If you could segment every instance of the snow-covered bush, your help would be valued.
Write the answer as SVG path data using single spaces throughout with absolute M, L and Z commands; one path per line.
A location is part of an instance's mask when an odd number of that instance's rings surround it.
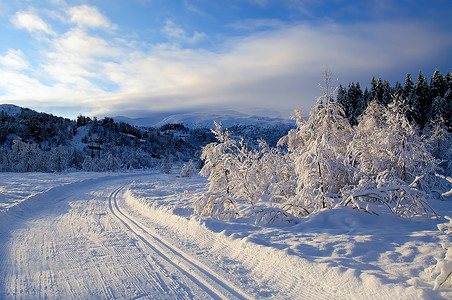
M 359 172 L 362 172 L 374 178 L 381 172 L 389 170 L 395 176 L 406 182 L 413 182 L 418 176 L 425 176 L 424 181 L 429 179 L 428 176 L 433 176 L 438 169 L 438 163 L 429 152 L 424 142 L 416 129 L 406 118 L 396 103 L 391 104 L 388 108 L 379 105 L 376 101 L 372 101 L 369 105 L 355 130 L 353 139 L 348 148 L 348 160 L 351 165 L 357 168 Z
M 354 169 L 354 182 L 350 185 L 344 186 L 341 190 L 343 200 L 340 204 L 346 206 L 350 204 L 354 207 L 369 211 L 368 203 L 379 203 L 390 209 L 391 212 L 401 216 L 435 214 L 426 201 L 437 177 L 435 173 L 438 169 L 438 163 L 429 152 L 415 127 L 410 124 L 395 101 L 386 108 L 380 105 L 375 101 L 371 101 L 355 130 L 353 139 L 348 148 L 346 162 Z
M 189 162 L 188 163 L 183 165 L 180 171 L 180 176 L 183 177 L 191 177 L 196 174 L 196 169 L 193 163 L 193 160 L 189 160 Z
M 218 142 L 206 145 L 203 149 L 201 157 L 205 163 L 200 174 L 209 178 L 209 190 L 195 204 L 195 213 L 204 216 L 210 216 L 222 219 L 242 217 L 253 217 L 257 222 L 264 220 L 270 221 L 278 219 L 263 217 L 271 212 L 266 208 L 276 211 L 281 211 L 280 204 L 285 202 L 293 193 L 293 166 L 288 160 L 288 156 L 283 154 L 280 149 L 271 149 L 265 141 L 259 140 L 260 149 L 249 149 L 242 139 L 238 141 L 231 138 L 227 130 L 222 130 L 220 124 L 216 124 L 216 129 L 211 131 L 216 135 Z M 280 214 L 284 217 L 289 214 Z
M 231 163 L 234 158 L 234 153 L 236 149 L 236 142 L 230 138 L 228 130 L 222 131 L 221 124 L 215 123 L 216 129 L 212 131 L 215 135 L 218 141 L 207 145 L 202 149 L 201 159 L 204 160 L 204 165 L 199 173 L 203 176 L 208 177 L 209 185 L 209 192 L 217 192 L 229 194 L 232 188 L 230 176 L 231 170 Z
M 385 171 L 378 174 L 375 179 L 368 177 L 361 179 L 357 185 L 345 187 L 342 191 L 343 201 L 339 204 L 345 206 L 351 205 L 352 207 L 360 209 L 370 213 L 380 214 L 382 208 L 387 208 L 391 213 L 405 217 L 412 217 L 420 215 L 435 215 L 434 211 L 429 205 L 426 200 L 426 193 L 415 187 L 417 183 L 422 177 L 418 177 L 410 184 L 408 184 L 390 172 Z
M 226 220 L 233 219 L 239 217 L 239 208 L 236 200 L 230 195 L 226 193 L 220 192 L 216 193 L 214 192 L 207 192 L 195 203 L 194 208 L 194 213 L 202 217 L 211 217 L 222 220 Z

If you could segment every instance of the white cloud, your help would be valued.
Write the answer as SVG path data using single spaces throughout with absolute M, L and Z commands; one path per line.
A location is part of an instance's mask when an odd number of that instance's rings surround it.
M 199 41 L 205 37 L 205 33 L 200 32 L 196 31 L 191 36 L 180 26 L 176 24 L 172 21 L 171 20 L 167 20 L 165 26 L 162 30 L 163 33 L 171 40 L 176 42 L 180 42 L 184 43 L 193 44 Z
M 85 5 L 70 7 L 68 12 L 70 17 L 70 21 L 77 24 L 80 27 L 105 28 L 106 29 L 116 29 L 116 26 L 112 24 L 109 20 L 98 11 L 96 7 Z
M 29 64 L 21 50 L 9 49 L 8 50 L 5 56 L 0 56 L 0 64 L 1 64 L 8 69 L 19 70 L 28 68 Z
M 17 28 L 24 29 L 32 33 L 35 32 L 43 32 L 50 35 L 56 35 L 51 29 L 40 17 L 35 14 L 30 12 L 20 11 L 15 14 L 15 15 L 11 17 L 11 21 Z
M 253 4 L 254 3 L 259 6 L 262 7 L 262 8 L 267 6 L 268 4 L 268 0 L 253 0 Z
M 122 55 L 121 50 L 112 46 L 105 40 L 101 38 L 88 35 L 87 33 L 79 29 L 73 29 L 53 41 L 50 48 L 46 54 L 46 59 L 41 66 L 47 77 L 58 84 L 67 87 L 67 89 L 77 89 L 94 95 L 103 94 L 104 90 L 92 81 L 100 82 L 99 78 L 103 78 L 108 77 L 104 73 L 104 65 Z

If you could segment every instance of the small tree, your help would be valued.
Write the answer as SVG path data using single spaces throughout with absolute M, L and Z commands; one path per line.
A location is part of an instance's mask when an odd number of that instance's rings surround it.
M 70 158 L 68 150 L 64 146 L 60 145 L 55 148 L 54 153 L 54 159 L 55 169 L 57 172 L 61 172 L 67 168 L 69 164 L 69 158 Z
M 192 160 L 189 160 L 188 164 L 184 164 L 180 171 L 180 176 L 183 177 L 191 177 L 196 174 L 196 169 L 194 165 Z
M 171 153 L 168 151 L 167 150 L 161 162 L 160 169 L 161 167 L 162 172 L 166 173 L 167 174 L 171 173 L 171 172 L 173 165 L 173 161 Z
M 297 179 L 297 192 L 287 205 L 292 206 L 291 213 L 295 215 L 305 215 L 320 209 L 333 207 L 333 194 L 338 193 L 341 187 L 349 183 L 349 172 L 343 162 L 345 157 L 347 146 L 352 136 L 352 129 L 344 113 L 342 106 L 334 101 L 333 96 L 336 90 L 331 88 L 331 73 L 325 72 L 325 86 L 320 86 L 325 94 L 318 98 L 316 104 L 311 111 L 309 119 L 305 122 L 300 111 L 296 111 L 296 117 L 297 128 L 289 132 L 287 136 L 280 140 L 280 144 L 286 144 L 294 162 Z

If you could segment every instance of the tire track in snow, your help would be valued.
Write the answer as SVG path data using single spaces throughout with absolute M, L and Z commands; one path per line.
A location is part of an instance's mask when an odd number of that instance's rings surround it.
M 111 212 L 115 216 L 131 231 L 144 243 L 163 259 L 178 270 L 204 291 L 210 296 L 215 299 L 229 299 L 233 298 L 242 299 L 250 299 L 250 297 L 232 284 L 220 277 L 214 272 L 201 263 L 196 261 L 158 236 L 153 232 L 128 215 L 124 210 L 119 207 L 117 200 L 118 194 L 128 185 L 124 185 L 119 187 L 110 194 L 109 199 L 109 207 Z

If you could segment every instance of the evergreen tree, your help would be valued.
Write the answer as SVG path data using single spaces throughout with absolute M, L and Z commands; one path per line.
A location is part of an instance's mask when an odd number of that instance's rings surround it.
M 426 79 L 421 72 L 419 72 L 418 79 L 414 86 L 413 107 L 414 105 L 413 112 L 414 110 L 415 120 L 416 124 L 422 129 L 424 128 L 431 116 L 431 112 L 432 100 L 430 97 L 429 87 Z
M 417 107 L 414 102 L 414 84 L 411 78 L 411 74 L 407 73 L 404 83 L 402 97 L 399 97 L 399 99 L 403 99 L 403 104 L 406 108 L 405 110 L 407 119 L 412 123 L 416 122 L 417 118 Z
M 403 97 L 403 88 L 399 81 L 397 81 L 393 89 L 393 93 L 392 91 L 393 96 L 397 98 L 398 97 Z
M 444 97 L 447 91 L 447 82 L 445 77 L 440 73 L 438 69 L 436 69 L 430 81 L 429 88 L 430 93 L 430 97 L 431 99 L 435 99 L 437 97 Z
M 388 106 L 392 101 L 392 89 L 391 89 L 389 81 L 385 80 L 384 80 L 382 84 L 382 89 L 381 102 L 384 106 Z
M 371 94 L 371 98 L 377 100 L 377 102 L 381 104 L 382 102 L 381 103 L 383 96 L 382 98 L 383 93 L 382 82 L 381 78 L 375 79 L 375 77 L 372 77 L 371 84 L 371 88 L 370 92 Z

